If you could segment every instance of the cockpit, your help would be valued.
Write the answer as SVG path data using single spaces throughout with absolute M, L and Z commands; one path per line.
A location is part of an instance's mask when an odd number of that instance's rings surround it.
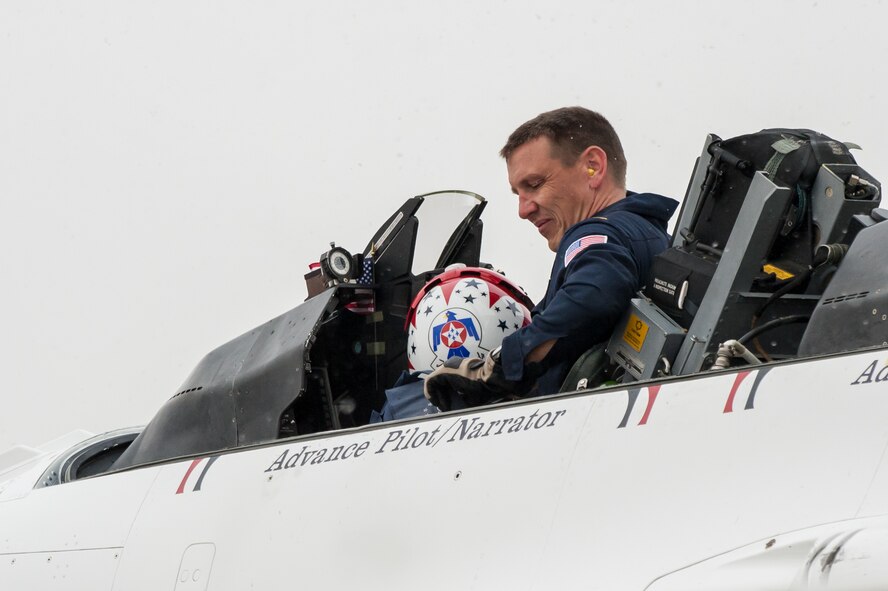
M 846 145 L 807 130 L 767 130 L 727 140 L 708 135 L 693 171 L 670 248 L 658 257 L 648 284 L 631 303 L 605 348 L 613 387 L 645 380 L 674 379 L 696 373 L 755 364 L 788 362 L 804 357 L 882 346 L 888 342 L 888 266 L 882 262 L 888 239 L 887 211 L 880 209 L 880 182 L 856 164 Z M 279 439 L 366 425 L 407 365 L 405 324 L 411 302 L 426 282 L 454 263 L 490 267 L 480 260 L 485 198 L 467 191 L 443 191 L 410 198 L 381 225 L 361 252 L 353 253 L 332 243 L 305 277 L 309 297 L 304 303 L 208 353 L 152 420 L 114 462 L 113 470 L 270 442 Z M 596 387 L 596 381 L 582 380 L 572 390 Z

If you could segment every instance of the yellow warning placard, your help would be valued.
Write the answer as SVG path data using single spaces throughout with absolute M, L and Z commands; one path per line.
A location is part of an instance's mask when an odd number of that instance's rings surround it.
M 794 275 L 788 271 L 775 266 L 771 264 L 767 264 L 763 266 L 763 271 L 766 273 L 774 274 L 778 279 L 783 280 L 789 279 L 794 277 Z
M 649 328 L 647 324 L 641 320 L 638 316 L 631 313 L 623 337 L 623 338 L 635 351 L 640 352 L 646 337 Z

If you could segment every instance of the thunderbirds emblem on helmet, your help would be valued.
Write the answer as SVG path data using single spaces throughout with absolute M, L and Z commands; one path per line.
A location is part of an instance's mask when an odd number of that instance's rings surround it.
M 446 359 L 456 356 L 461 357 L 468 357 L 472 354 L 465 346 L 467 340 L 472 339 L 480 344 L 481 338 L 476 327 L 476 321 L 467 311 L 459 310 L 467 316 L 457 319 L 457 314 L 452 310 L 445 310 L 446 321 L 441 324 L 434 325 L 432 331 L 432 347 L 438 357 L 442 356 L 439 346 L 443 345 L 447 350 Z

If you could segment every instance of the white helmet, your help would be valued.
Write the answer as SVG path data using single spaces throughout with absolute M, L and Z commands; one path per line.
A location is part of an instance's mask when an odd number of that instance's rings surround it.
M 490 351 L 499 346 L 504 338 L 531 322 L 530 309 L 533 304 L 522 289 L 497 272 L 485 268 L 461 267 L 449 269 L 432 279 L 419 291 L 410 308 L 407 321 L 408 339 L 408 365 L 410 370 L 433 370 L 452 357 L 483 357 Z

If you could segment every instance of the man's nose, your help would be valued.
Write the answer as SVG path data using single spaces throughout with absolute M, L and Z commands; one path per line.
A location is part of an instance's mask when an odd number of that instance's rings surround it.
M 519 193 L 518 199 L 519 203 L 518 210 L 518 214 L 521 219 L 528 219 L 537 209 L 536 204 L 531 200 L 525 196 Z

